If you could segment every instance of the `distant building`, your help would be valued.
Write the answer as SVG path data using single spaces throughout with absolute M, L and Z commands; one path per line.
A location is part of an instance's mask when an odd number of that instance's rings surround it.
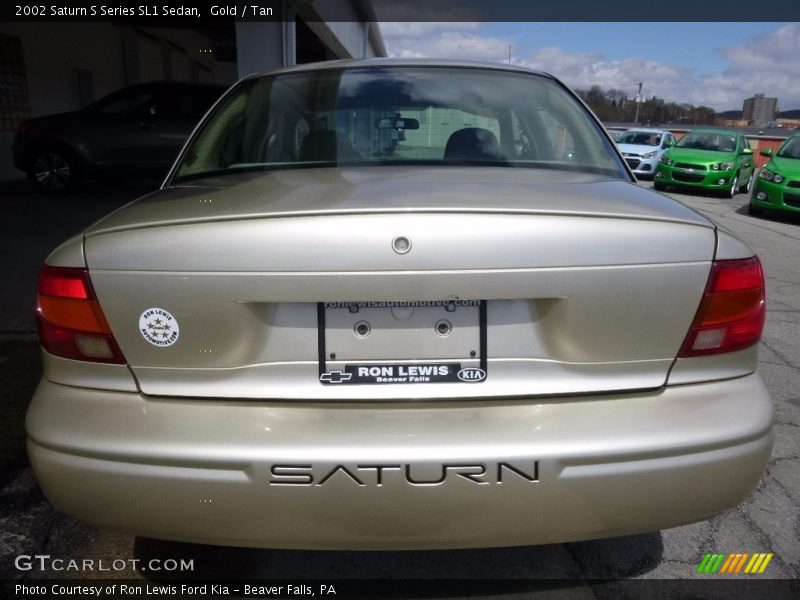
M 777 114 L 774 121 L 780 126 L 788 128 L 795 128 L 800 127 L 800 110 L 792 110 L 788 111 L 784 111 Z
M 716 114 L 714 124 L 719 126 L 728 127 L 746 127 L 749 123 L 742 117 L 742 111 L 731 110 L 729 111 L 720 112 Z
M 765 126 L 773 120 L 777 109 L 777 98 L 773 98 L 765 97 L 764 94 L 758 94 L 743 101 L 742 118 L 752 125 L 758 127 Z

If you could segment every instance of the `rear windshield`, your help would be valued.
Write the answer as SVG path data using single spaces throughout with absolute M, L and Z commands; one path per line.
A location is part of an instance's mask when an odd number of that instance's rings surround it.
M 547 77 L 481 69 L 424 67 L 399 68 L 362 68 L 294 73 L 245 80 L 209 116 L 192 139 L 176 170 L 172 183 L 245 171 L 343 165 L 442 164 L 468 164 L 544 168 L 586 171 L 623 179 L 629 178 L 610 142 L 584 108 L 571 95 Z
M 690 132 L 681 138 L 675 146 L 690 149 L 694 149 L 727 152 L 732 152 L 736 150 L 736 140 L 734 136 L 716 133 L 700 133 Z

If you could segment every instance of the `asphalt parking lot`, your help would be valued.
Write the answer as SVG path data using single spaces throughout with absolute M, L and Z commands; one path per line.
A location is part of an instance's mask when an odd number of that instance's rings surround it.
M 672 194 L 675 198 L 708 216 L 747 242 L 760 255 L 767 276 L 768 316 L 760 351 L 760 370 L 776 405 L 776 443 L 767 473 L 747 503 L 704 522 L 650 534 L 599 541 L 506 549 L 423 552 L 291 552 L 202 546 L 157 541 L 97 530 L 56 512 L 39 491 L 24 454 L 23 414 L 40 374 L 33 308 L 37 268 L 53 247 L 95 219 L 152 188 L 152 181 L 112 188 L 93 186 L 69 196 L 52 198 L 31 190 L 25 181 L 0 184 L 0 203 L 7 234 L 0 239 L 4 290 L 0 300 L 0 377 L 2 381 L 0 441 L 0 577 L 7 579 L 77 576 L 73 573 L 30 573 L 14 569 L 14 558 L 21 554 L 48 554 L 54 557 L 105 559 L 193 558 L 196 569 L 190 577 L 326 578 L 407 579 L 411 578 L 517 580 L 565 580 L 571 583 L 545 585 L 537 597 L 581 598 L 614 597 L 613 589 L 592 581 L 603 579 L 692 579 L 704 552 L 774 552 L 774 557 L 764 577 L 787 579 L 800 578 L 800 346 L 800 220 L 781 218 L 759 219 L 746 215 L 747 196 L 730 199 L 697 195 Z M 510 598 L 531 597 L 531 591 L 512 586 L 488 595 Z M 114 573 L 115 577 L 150 578 L 150 574 L 128 568 Z M 84 577 L 101 576 L 83 572 Z

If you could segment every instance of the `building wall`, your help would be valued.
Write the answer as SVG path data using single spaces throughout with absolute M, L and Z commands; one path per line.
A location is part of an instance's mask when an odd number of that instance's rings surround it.
M 20 38 L 22 44 L 25 68 L 25 77 L 30 101 L 31 117 L 80 109 L 80 95 L 78 91 L 78 69 L 88 70 L 91 74 L 92 96 L 96 99 L 125 85 L 121 41 L 115 27 L 107 23 L 84 23 L 66 28 L 29 23 L 1 22 L 0 32 Z M 0 136 L 0 180 L 16 178 L 23 175 L 13 167 L 11 153 L 12 131 L 1 131 Z
M 748 121 L 744 119 L 724 119 L 716 118 L 715 121 L 715 125 L 725 127 L 735 127 L 733 128 L 742 127 L 748 127 Z
M 283 0 L 281 8 L 287 18 L 285 22 L 235 22 L 237 62 L 215 60 L 214 43 L 201 29 L 121 26 L 106 22 L 77 22 L 66 24 L 0 23 L 0 33 L 18 38 L 22 45 L 31 117 L 80 109 L 88 103 L 122 87 L 149 80 L 200 81 L 231 83 L 243 76 L 295 63 L 295 21 L 304 12 L 314 18 L 306 21 L 326 49 L 326 55 L 342 58 L 360 58 L 386 55 L 378 27 L 367 23 L 369 16 L 364 0 L 318 0 L 308 3 Z M 23 175 L 12 166 L 11 150 L 14 125 L 0 120 L 0 180 L 13 179 Z
M 366 58 L 380 55 L 369 38 L 368 24 L 364 19 L 364 12 L 360 5 L 349 0 L 316 0 L 310 4 L 301 6 L 298 13 L 301 17 L 313 15 L 317 19 L 306 19 L 307 23 L 326 45 L 330 47 L 339 58 Z
M 760 136 L 746 136 L 754 153 L 754 159 L 756 166 L 760 168 L 766 165 L 769 161 L 770 157 L 761 156 L 760 152 L 767 149 L 771 149 L 774 156 L 778 149 L 786 140 L 786 138 L 780 138 Z
M 312 2 L 295 3 L 291 1 L 280 6 L 283 22 L 269 23 L 235 22 L 239 77 L 297 64 L 297 51 L 298 37 L 297 22 L 302 20 L 302 26 L 308 28 L 325 50 L 322 57 L 312 60 L 359 58 L 372 58 L 386 55 L 378 25 L 368 21 L 363 1 L 355 0 L 316 0 Z
M 125 86 L 149 80 L 187 80 L 231 83 L 237 78 L 236 65 L 213 60 L 213 54 L 200 52 L 211 48 L 211 42 L 205 35 L 191 30 L 162 28 L 139 28 L 115 25 L 107 22 L 58 24 L 15 23 L 1 22 L 0 33 L 18 38 L 22 45 L 31 117 L 77 110 L 94 100 Z M 14 131 L 0 131 L 0 180 L 14 179 L 23 176 L 12 164 L 11 147 Z
M 235 22 L 238 78 L 280 67 L 285 65 L 284 52 L 284 24 L 280 22 L 270 22 L 266 23 L 254 22 Z
M 766 97 L 762 94 L 756 94 L 755 96 L 745 100 L 743 104 L 742 116 L 744 120 L 751 122 L 753 125 L 758 126 L 764 125 L 773 120 L 777 107 L 777 98 Z
M 773 98 L 766 98 L 761 102 L 757 101 L 754 103 L 753 116 L 753 123 L 756 125 L 765 124 L 773 120 L 777 106 L 777 99 Z
M 74 68 L 90 69 L 93 77 L 94 98 L 98 98 L 125 85 L 121 41 L 116 27 L 108 23 L 82 23 L 69 27 L 23 23 L 0 22 L 0 32 L 19 37 L 22 42 L 32 116 L 79 109 L 74 92 L 75 87 Z

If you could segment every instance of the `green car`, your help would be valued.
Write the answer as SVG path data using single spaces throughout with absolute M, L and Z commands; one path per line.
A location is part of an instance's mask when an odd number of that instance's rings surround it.
M 672 147 L 665 152 L 660 159 L 654 182 L 654 189 L 663 191 L 668 186 L 690 187 L 723 192 L 731 198 L 739 191 L 743 193 L 749 192 L 753 181 L 755 168 L 752 151 L 746 138 L 742 134 L 720 129 L 695 129 L 686 134 Z
M 770 161 L 759 173 L 754 191 L 749 204 L 749 212 L 753 215 L 761 214 L 766 209 L 791 212 L 796 214 L 800 213 L 800 133 L 796 133 L 787 139 L 773 156 L 771 150 L 767 149 L 760 152 L 764 156 L 771 157 Z

